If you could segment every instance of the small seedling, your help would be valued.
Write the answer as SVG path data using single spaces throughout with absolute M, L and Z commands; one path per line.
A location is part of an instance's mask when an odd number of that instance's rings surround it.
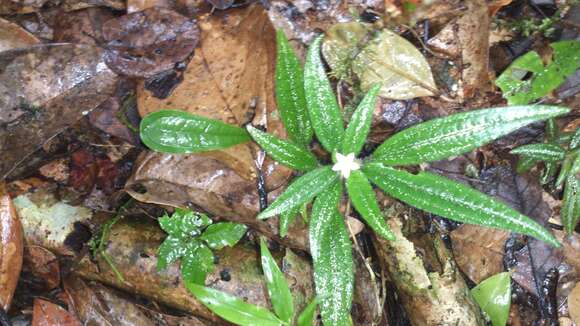
M 316 300 L 311 301 L 294 321 L 294 302 L 287 282 L 284 276 L 270 252 L 264 239 L 261 239 L 260 245 L 261 249 L 261 259 L 262 267 L 266 281 L 268 293 L 274 312 L 262 307 L 247 303 L 240 299 L 220 291 L 193 283 L 186 282 L 186 287 L 205 305 L 213 312 L 224 319 L 235 324 L 245 326 L 252 326 L 256 325 L 265 326 L 295 325 L 300 326 L 311 326 L 315 315 L 317 304 Z
M 212 250 L 219 250 L 226 246 L 234 246 L 246 232 L 246 225 L 227 222 L 214 224 L 205 214 L 199 213 L 184 209 L 177 209 L 170 218 L 167 214 L 159 219 L 160 227 L 169 234 L 159 248 L 157 266 L 158 272 L 166 269 L 168 265 L 179 259 L 181 260 L 181 274 L 185 282 L 204 285 L 207 274 L 214 270 L 214 255 Z

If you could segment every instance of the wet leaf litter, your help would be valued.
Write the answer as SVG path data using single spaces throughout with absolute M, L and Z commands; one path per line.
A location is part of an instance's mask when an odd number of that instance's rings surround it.
M 270 2 L 153 0 L 59 1 L 0 2 L 0 140 L 3 211 L 0 228 L 0 320 L 5 324 L 60 325 L 94 324 L 159 325 L 440 325 L 522 325 L 578 323 L 577 303 L 580 266 L 578 251 L 580 144 L 576 55 L 578 46 L 577 5 L 571 2 L 550 3 L 462 1 L 352 3 L 274 0 Z

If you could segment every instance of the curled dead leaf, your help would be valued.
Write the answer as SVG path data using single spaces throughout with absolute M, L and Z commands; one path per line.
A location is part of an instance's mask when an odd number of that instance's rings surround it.
M 103 36 L 108 43 L 105 54 L 105 61 L 112 70 L 120 74 L 133 77 L 149 77 L 166 70 L 173 69 L 175 65 L 186 60 L 192 53 L 199 40 L 200 32 L 195 20 L 185 17 L 170 9 L 158 7 L 154 7 L 142 11 L 129 14 L 107 21 L 103 26 Z
M 0 184 L 0 307 L 6 312 L 10 306 L 12 299 L 21 272 L 23 257 L 23 238 L 22 227 L 16 211 L 10 197 L 6 191 L 4 184 Z

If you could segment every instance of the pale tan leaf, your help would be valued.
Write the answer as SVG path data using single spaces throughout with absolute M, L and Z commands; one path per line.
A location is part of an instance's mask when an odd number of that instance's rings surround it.
M 15 209 L 13 205 L 10 197 L 5 190 L 4 184 L 0 184 L 0 307 L 7 311 L 11 303 L 12 299 L 19 277 L 22 265 L 23 255 L 23 239 L 22 228 Z

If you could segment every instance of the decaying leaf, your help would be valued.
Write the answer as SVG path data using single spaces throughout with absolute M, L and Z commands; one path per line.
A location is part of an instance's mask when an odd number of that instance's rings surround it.
M 93 45 L 100 45 L 104 43 L 103 32 L 102 28 L 105 22 L 115 17 L 111 11 L 102 7 L 94 7 L 70 12 L 60 12 L 55 19 L 53 41 L 58 42 L 81 43 Z
M 569 294 L 568 299 L 568 304 L 570 317 L 571 317 L 575 324 L 580 324 L 580 282 L 578 282 L 575 286 L 571 293 Z
M 36 37 L 25 30 L 21 27 L 14 23 L 5 20 L 0 18 L 0 52 L 9 50 L 14 49 L 26 47 L 39 43 L 39 41 Z
M 158 8 L 151 8 L 107 21 L 103 26 L 103 35 L 107 44 L 105 55 L 105 61 L 110 68 L 120 74 L 133 77 L 149 77 L 166 70 L 173 69 L 178 63 L 187 61 L 198 42 L 200 33 L 196 21 L 181 15 L 170 9 L 160 7 Z
M 4 184 L 0 184 L 0 307 L 6 312 L 10 306 L 12 299 L 20 274 L 23 258 L 23 241 L 22 226 L 11 199 L 6 190 Z
M 102 50 L 93 46 L 66 44 L 54 44 L 1 52 L 0 57 L 0 96 L 0 151 L 4 155 L 0 165 L 0 176 L 4 177 L 18 164 L 26 163 L 26 158 L 48 140 L 92 110 L 112 94 L 117 78 L 114 73 L 107 68 L 102 59 Z
M 424 96 L 431 96 L 438 92 L 429 65 L 421 53 L 408 41 L 396 34 L 388 30 L 383 30 L 365 46 L 353 61 L 353 71 L 360 77 L 362 90 L 366 92 L 376 83 L 382 84 L 380 95 L 387 98 L 396 99 L 407 99 Z
M 24 271 L 28 271 L 36 278 L 45 284 L 45 288 L 48 290 L 52 290 L 60 285 L 60 266 L 57 257 L 50 251 L 42 247 L 33 245 L 24 247 Z
M 344 79 L 349 77 L 350 67 L 352 61 L 356 56 L 360 50 L 359 48 L 367 35 L 369 34 L 370 30 L 368 26 L 364 24 L 356 22 L 349 22 L 347 23 L 340 23 L 333 26 L 327 31 L 322 46 L 322 53 L 326 61 L 330 67 L 333 75 L 340 79 Z
M 32 326 L 82 326 L 81 322 L 72 314 L 63 308 L 55 304 L 48 301 L 41 299 L 37 298 L 34 300 L 32 322 Z
M 92 211 L 84 207 L 78 206 L 74 206 L 68 203 L 56 199 L 50 188 L 43 188 L 36 191 L 25 193 L 14 198 L 14 205 L 21 219 L 25 237 L 28 245 L 39 245 L 61 255 L 70 255 L 74 254 L 75 250 L 79 251 L 83 244 L 90 236 L 86 227 L 81 224 L 89 221 L 92 217 Z

